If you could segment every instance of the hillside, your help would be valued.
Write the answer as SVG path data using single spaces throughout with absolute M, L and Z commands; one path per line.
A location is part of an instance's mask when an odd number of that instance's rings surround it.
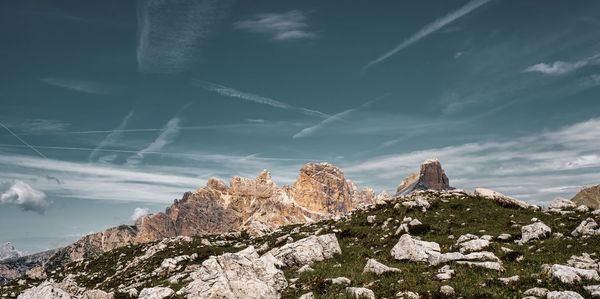
M 79 298 L 94 294 L 95 298 L 164 298 L 199 298 L 219 294 L 227 298 L 249 298 L 253 295 L 265 298 L 297 298 L 310 292 L 314 298 L 350 298 L 359 294 L 381 298 L 409 298 L 409 291 L 422 298 L 449 297 L 480 298 L 520 298 L 528 296 L 555 298 L 582 298 L 574 293 L 587 297 L 599 291 L 598 258 L 600 244 L 599 213 L 573 208 L 542 210 L 534 206 L 522 208 L 521 203 L 497 194 L 492 196 L 479 189 L 480 196 L 454 191 L 417 191 L 407 195 L 390 198 L 383 202 L 355 209 L 348 214 L 334 216 L 312 223 L 281 226 L 265 236 L 251 237 L 245 231 L 193 237 L 176 237 L 148 243 L 129 245 L 103 253 L 97 257 L 72 263 L 53 272 L 39 273 L 13 281 L 0 288 L 2 297 L 13 298 L 28 289 L 20 298 L 32 298 L 48 292 Z

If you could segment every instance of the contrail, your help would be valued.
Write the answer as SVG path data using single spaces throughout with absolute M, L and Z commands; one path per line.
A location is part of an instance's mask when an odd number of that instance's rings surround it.
M 375 65 L 385 60 L 400 51 L 450 23 L 469 13 L 479 7 L 491 1 L 492 0 L 473 0 L 457 10 L 427 25 L 391 50 L 363 66 L 362 70 L 363 72 Z
M 125 117 L 116 129 L 109 133 L 98 145 L 93 152 L 89 155 L 88 160 L 89 162 L 93 162 L 93 161 L 98 155 L 100 149 L 104 147 L 108 144 L 110 144 L 119 139 L 122 134 L 122 132 L 126 127 L 129 120 L 133 114 L 133 110 L 132 109 Z
M 47 159 L 48 158 L 34 147 L 22 139 L 11 130 L 2 123 L 0 121 L 0 125 L 16 138 L 20 141 L 25 145 L 42 157 Z

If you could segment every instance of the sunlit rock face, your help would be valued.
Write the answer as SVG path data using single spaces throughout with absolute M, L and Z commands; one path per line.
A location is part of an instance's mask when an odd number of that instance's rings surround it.
M 435 190 L 439 191 L 444 190 L 449 190 L 453 189 L 450 185 L 449 180 L 444 171 L 441 164 L 437 158 L 433 158 L 427 160 L 420 165 L 420 173 L 418 176 L 414 173 L 413 173 L 403 180 L 397 189 L 397 195 L 405 195 L 417 190 Z

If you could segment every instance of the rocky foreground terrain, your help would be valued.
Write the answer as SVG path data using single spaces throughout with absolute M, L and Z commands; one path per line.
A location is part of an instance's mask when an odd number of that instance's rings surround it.
M 479 188 L 470 193 L 451 188 L 438 160 L 428 160 L 421 168 L 421 173 L 408 178 L 395 196 L 378 196 L 359 203 L 352 203 L 352 197 L 319 197 L 301 190 L 298 183 L 276 194 L 294 194 L 292 203 L 289 197 L 285 201 L 305 212 L 306 206 L 297 203 L 312 197 L 325 203 L 312 208 L 309 213 L 321 213 L 317 220 L 307 217 L 297 223 L 272 223 L 263 219 L 269 214 L 262 204 L 239 225 L 226 232 L 207 233 L 160 238 L 147 242 L 134 242 L 59 265 L 38 267 L 0 287 L 0 296 L 8 298 L 325 298 L 581 298 L 600 297 L 599 253 L 600 247 L 600 212 L 564 199 L 555 199 L 549 208 L 543 209 L 493 191 Z M 209 189 L 221 190 L 218 199 L 236 193 L 223 184 Z M 321 185 L 321 190 L 330 190 L 328 194 L 342 194 L 327 185 Z M 261 225 L 243 226 L 249 220 L 261 219 Z M 164 214 L 173 219 L 172 205 Z M 285 210 L 270 210 L 274 215 Z M 411 187 L 410 193 L 401 191 Z M 342 180 L 331 180 L 343 184 Z

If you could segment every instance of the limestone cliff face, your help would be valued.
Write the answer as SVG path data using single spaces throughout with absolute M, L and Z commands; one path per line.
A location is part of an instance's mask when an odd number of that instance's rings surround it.
M 371 188 L 360 190 L 356 184 L 346 179 L 340 169 L 327 163 L 314 163 L 303 165 L 294 184 L 280 188 L 271 180 L 271 174 L 265 169 L 254 180 L 237 176 L 232 178 L 228 185 L 216 178 L 209 179 L 206 185 L 193 192 L 186 192 L 181 200 L 177 200 L 163 212 L 144 216 L 136 221 L 135 226 L 122 226 L 110 229 L 102 233 L 91 234 L 62 249 L 49 260 L 47 269 L 59 266 L 78 259 L 95 256 L 112 249 L 134 243 L 147 242 L 169 237 L 220 233 L 250 227 L 274 227 L 288 224 L 315 221 L 334 215 L 342 214 L 357 206 L 376 202 L 377 198 Z
M 454 189 L 449 185 L 449 180 L 438 159 L 434 158 L 427 160 L 420 165 L 420 173 L 418 176 L 414 173 L 413 173 L 403 180 L 397 189 L 397 195 L 405 195 L 417 190 L 449 190 Z

